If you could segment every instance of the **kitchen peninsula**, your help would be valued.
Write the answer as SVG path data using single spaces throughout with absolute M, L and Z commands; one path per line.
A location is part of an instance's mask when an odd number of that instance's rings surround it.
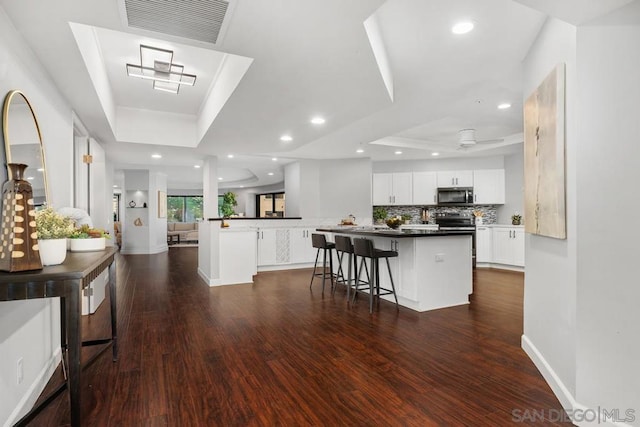
M 425 311 L 469 303 L 469 296 L 472 292 L 472 231 L 404 230 L 378 229 L 371 227 L 332 227 L 316 229 L 319 232 L 328 233 L 330 241 L 334 234 L 344 234 L 354 238 L 364 237 L 372 239 L 376 248 L 387 250 L 394 250 L 399 253 L 399 257 L 390 259 L 390 263 L 399 304 L 417 311 Z M 389 278 L 385 268 L 381 268 L 380 287 L 390 288 Z M 393 301 L 392 294 L 381 297 Z

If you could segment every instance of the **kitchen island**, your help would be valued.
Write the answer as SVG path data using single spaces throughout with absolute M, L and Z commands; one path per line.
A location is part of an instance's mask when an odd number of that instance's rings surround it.
M 328 234 L 328 240 L 333 240 L 333 234 L 343 234 L 355 238 L 372 238 L 375 248 L 398 251 L 399 256 L 390 260 L 399 305 L 418 311 L 425 311 L 470 303 L 469 296 L 472 292 L 472 245 L 473 231 L 443 230 L 405 230 L 379 229 L 372 227 L 329 227 L 316 230 Z M 381 266 L 380 287 L 391 288 L 386 267 Z M 393 302 L 393 295 L 386 295 L 381 297 Z M 347 271 L 347 257 L 344 258 L 343 270 Z

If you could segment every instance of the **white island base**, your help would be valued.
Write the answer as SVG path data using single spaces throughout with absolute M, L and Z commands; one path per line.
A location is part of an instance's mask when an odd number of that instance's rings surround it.
M 353 234 L 352 238 L 364 237 L 372 239 L 376 248 L 387 250 L 398 250 L 399 256 L 395 258 L 389 258 L 399 304 L 403 306 L 420 312 L 459 305 L 469 304 L 469 296 L 472 292 L 472 235 L 434 235 L 414 237 L 381 237 Z M 381 287 L 391 289 L 385 259 L 380 259 L 380 279 Z M 386 295 L 381 298 L 394 302 L 393 295 Z M 345 255 L 343 269 L 347 272 L 346 257 Z

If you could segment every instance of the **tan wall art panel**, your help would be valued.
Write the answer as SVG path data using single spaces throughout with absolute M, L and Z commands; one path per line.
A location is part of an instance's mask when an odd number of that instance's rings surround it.
M 562 239 L 566 238 L 565 173 L 565 65 L 560 63 L 527 99 L 524 106 L 525 206 L 525 231 L 528 233 Z

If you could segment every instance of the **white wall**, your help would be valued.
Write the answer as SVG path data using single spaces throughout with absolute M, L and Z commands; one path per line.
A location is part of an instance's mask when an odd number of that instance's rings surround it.
M 428 160 L 430 159 L 388 161 L 374 162 L 372 167 L 374 173 L 386 173 L 416 171 L 433 171 L 456 170 L 493 169 L 500 169 L 504 168 L 504 156 L 490 156 L 488 157 L 481 157 L 459 158 Z
M 640 68 L 640 25 L 630 26 L 582 27 L 578 28 L 577 47 L 580 124 L 577 137 L 581 149 L 576 150 L 578 187 L 577 192 L 577 232 L 579 237 L 577 268 L 577 367 L 576 381 L 578 402 L 592 408 L 599 405 L 606 408 L 635 409 L 636 421 L 631 425 L 640 425 L 640 322 L 638 274 L 638 232 L 632 227 L 614 226 L 609 219 L 628 216 L 633 218 L 640 210 L 638 194 L 640 147 L 638 139 L 640 132 L 640 80 L 638 72 Z
M 514 154 L 504 157 L 505 183 L 505 204 L 498 207 L 497 212 L 498 216 L 496 221 L 500 224 L 511 224 L 511 216 L 517 212 L 521 214 L 524 212 L 524 161 L 523 144 L 520 144 L 518 152 Z
M 358 219 L 371 218 L 371 160 L 367 159 L 321 160 L 302 160 L 296 163 L 290 164 L 285 167 L 285 184 L 287 216 L 299 216 L 305 219 L 317 219 L 321 221 L 328 219 L 334 219 L 338 220 L 352 214 Z
M 50 369 L 55 367 L 59 358 L 59 307 L 58 299 L 0 302 L 0 353 L 2 362 L 0 369 L 0 424 L 12 423 L 28 410 L 50 376 Z M 11 90 L 16 89 L 23 91 L 32 104 L 41 128 L 47 163 L 51 203 L 56 207 L 70 206 L 72 202 L 73 140 L 72 116 L 70 107 L 12 24 L 2 7 L 0 7 L 0 93 L 2 97 Z M 16 379 L 17 358 L 24 358 L 24 381 L 18 386 Z
M 575 309 L 576 297 L 576 188 L 576 147 L 579 142 L 576 136 L 576 61 L 575 57 L 576 27 L 550 18 L 546 23 L 523 63 L 524 75 L 523 95 L 525 99 L 557 64 L 562 62 L 566 64 L 566 174 L 567 214 L 567 239 L 563 240 L 531 235 L 526 236 L 525 260 L 524 336 L 522 344 L 540 368 L 540 363 L 546 364 L 549 369 L 540 369 L 566 408 L 572 406 L 571 397 L 575 395 L 576 387 L 575 369 L 576 343 Z M 539 359 L 535 357 L 534 352 L 539 353 Z

